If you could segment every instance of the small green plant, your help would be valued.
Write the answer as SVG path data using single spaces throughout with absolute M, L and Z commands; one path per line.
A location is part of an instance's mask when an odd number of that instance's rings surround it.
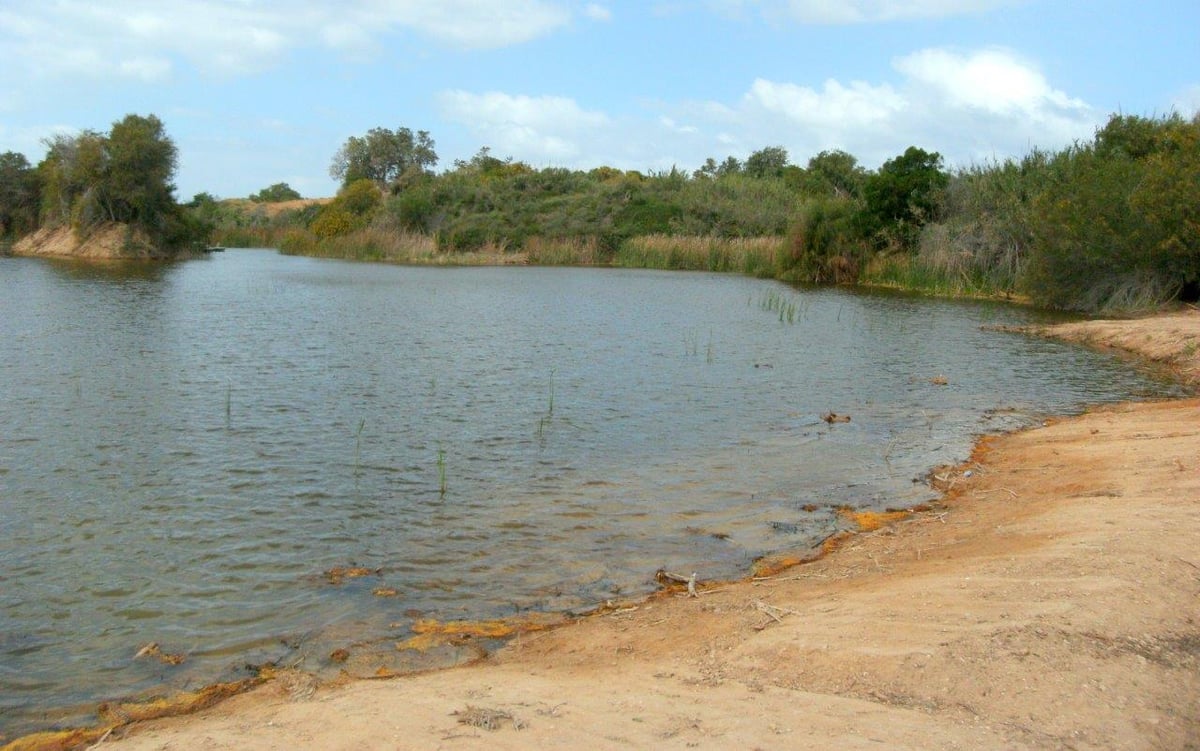
M 365 426 L 365 418 L 361 418 L 356 433 L 356 439 L 354 469 L 356 475 L 358 474 L 360 463 L 361 435 Z
M 780 322 L 795 323 L 798 309 L 798 304 L 794 299 L 775 290 L 770 290 L 760 301 L 760 308 L 765 311 L 777 314 Z
M 437 466 L 439 478 L 439 497 L 444 498 L 447 491 L 446 466 L 445 461 L 445 450 L 439 444 L 437 458 Z

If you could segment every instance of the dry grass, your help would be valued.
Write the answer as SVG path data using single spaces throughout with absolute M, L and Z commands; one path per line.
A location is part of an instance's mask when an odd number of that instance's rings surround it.
M 467 705 L 466 710 L 456 711 L 452 714 L 457 717 L 459 723 L 473 727 L 481 728 L 490 731 L 495 731 L 501 728 L 504 721 L 510 721 L 515 729 L 519 730 L 525 727 L 525 723 L 508 711 Z
M 273 218 L 284 212 L 303 209 L 312 205 L 324 205 L 330 203 L 334 198 L 327 198 L 303 199 L 275 202 L 257 202 L 246 199 L 223 199 L 220 204 L 232 207 L 245 214 L 260 213 L 268 218 Z
M 619 266 L 684 270 L 698 270 L 741 273 L 759 276 L 773 276 L 784 251 L 785 239 L 781 237 L 730 238 L 710 236 L 687 236 L 657 234 L 629 238 L 618 251 L 616 262 Z
M 592 266 L 606 263 L 599 241 L 594 237 L 548 238 L 539 236 L 526 238 L 524 245 L 524 252 L 528 263 L 538 265 Z

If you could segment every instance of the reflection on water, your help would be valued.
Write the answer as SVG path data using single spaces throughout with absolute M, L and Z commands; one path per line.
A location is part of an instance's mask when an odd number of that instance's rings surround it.
M 981 331 L 980 324 L 1024 322 L 1032 312 L 1004 306 L 791 289 L 775 283 L 730 276 L 610 270 L 396 268 L 283 257 L 268 251 L 235 251 L 181 264 L 84 266 L 30 259 L 0 259 L 0 488 L 0 714 L 6 731 L 79 719 L 74 707 L 100 698 L 211 681 L 263 660 L 327 654 L 325 645 L 404 637 L 413 617 L 494 617 L 532 610 L 569 610 L 648 590 L 659 567 L 715 578 L 737 576 L 765 551 L 809 546 L 835 528 L 837 506 L 904 507 L 929 496 L 919 477 L 934 465 L 965 457 L 973 435 L 1095 402 L 1168 393 L 1170 387 L 1097 354 L 1051 342 Z M 181 667 L 132 657 L 150 640 L 188 658 Z M 324 571 L 361 565 L 371 575 L 331 583 Z M 852 415 L 850 424 L 826 425 L 818 416 L 829 410 Z M 769 307 L 779 297 L 796 311 L 790 324 Z

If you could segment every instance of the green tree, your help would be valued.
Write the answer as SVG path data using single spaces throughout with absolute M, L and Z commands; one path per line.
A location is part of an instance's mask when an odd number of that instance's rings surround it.
M 434 142 L 427 131 L 418 131 L 415 135 L 410 129 L 402 127 L 394 131 L 384 128 L 373 128 L 363 137 L 351 136 L 334 156 L 330 169 L 330 176 L 347 185 L 361 179 L 371 179 L 382 189 L 389 188 L 409 172 L 428 172 L 438 161 Z
M 743 173 L 743 165 L 738 159 L 732 156 L 729 156 L 719 164 L 711 157 L 707 158 L 704 164 L 700 168 L 693 172 L 693 177 L 697 179 L 704 177 L 709 178 L 716 178 L 734 175 L 739 175 Z
M 106 157 L 96 189 L 97 199 L 112 221 L 138 224 L 148 229 L 161 230 L 165 219 L 177 211 L 172 180 L 177 166 L 177 150 L 173 142 L 166 134 L 162 121 L 154 115 L 144 116 L 130 114 L 114 124 L 106 140 Z
M 708 157 L 703 165 L 693 172 L 693 179 L 715 178 L 717 174 L 718 166 L 714 158 Z
M 173 178 L 177 162 L 177 150 L 158 117 L 131 114 L 114 123 L 108 134 L 87 130 L 75 135 L 58 135 L 44 140 L 48 152 L 37 168 L 41 192 L 41 222 L 50 225 L 68 224 L 83 231 L 101 222 L 117 222 L 131 225 L 145 231 L 153 241 L 165 247 L 176 247 L 201 238 L 206 230 L 175 202 Z
M 741 174 L 743 169 L 741 162 L 733 156 L 728 156 L 716 169 L 716 177 Z
M 929 152 L 911 145 L 902 155 L 885 162 L 877 172 L 866 179 L 863 190 L 865 205 L 860 215 L 860 224 L 866 236 L 874 238 L 877 244 L 885 245 L 893 243 L 908 251 L 915 248 L 921 226 L 935 218 L 942 194 L 949 182 L 949 175 L 942 169 L 942 156 L 936 152 Z
M 831 195 L 837 197 L 860 197 L 867 173 L 858 163 L 856 157 L 842 150 L 825 150 L 809 159 L 806 170 L 806 191 L 816 195 Z
M 36 172 L 23 154 L 9 151 L 0 155 L 0 238 L 17 236 L 25 234 L 36 228 L 40 199 L 40 187 Z
M 789 162 L 789 157 L 786 149 L 781 146 L 771 146 L 754 152 L 747 158 L 743 168 L 744 173 L 751 177 L 759 178 L 776 177 L 781 177 Z
M 100 184 L 106 158 L 106 137 L 96 131 L 85 130 L 76 135 L 59 134 L 42 140 L 48 152 L 38 166 L 39 182 L 42 188 L 41 222 L 52 226 L 73 223 L 81 209 L 80 200 L 88 191 L 94 191 Z
M 285 201 L 298 200 L 302 198 L 301 194 L 297 191 L 289 186 L 286 182 L 280 182 L 263 189 L 256 193 L 249 196 L 249 200 L 257 203 L 266 202 L 281 202 Z
M 1096 313 L 1127 312 L 1150 308 L 1179 297 L 1194 298 L 1200 290 L 1200 117 L 1188 122 L 1176 116 L 1155 119 L 1115 116 L 1097 134 L 1094 144 L 1078 145 L 1056 155 L 1050 164 L 1051 180 L 1034 201 L 1033 228 L 1035 243 L 1025 283 L 1032 297 L 1041 304 Z
M 1153 154 L 1177 148 L 1179 144 L 1175 139 L 1175 134 L 1182 129 L 1186 129 L 1188 123 L 1176 112 L 1166 118 L 1158 119 L 1129 115 L 1113 114 L 1106 124 L 1096 132 L 1094 148 L 1098 156 L 1105 158 L 1125 157 L 1136 160 L 1143 159 Z

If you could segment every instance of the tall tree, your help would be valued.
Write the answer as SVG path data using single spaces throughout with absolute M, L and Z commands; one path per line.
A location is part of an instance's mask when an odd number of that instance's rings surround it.
M 10 237 L 24 234 L 34 229 L 37 223 L 39 200 L 39 184 L 36 173 L 23 154 L 9 151 L 0 155 L 0 237 Z
M 915 248 L 919 227 L 935 218 L 944 191 L 949 182 L 949 175 L 942 169 L 942 156 L 936 152 L 929 152 L 911 145 L 903 154 L 884 163 L 876 173 L 868 177 L 864 186 L 865 207 L 862 215 L 864 231 L 882 241 L 897 241 L 902 248 L 910 249 Z
M 808 188 L 811 192 L 840 197 L 855 197 L 860 196 L 867 172 L 858 164 L 856 157 L 842 150 L 826 150 L 812 157 L 807 164 Z
M 173 142 L 166 134 L 162 121 L 154 115 L 142 116 L 130 114 L 114 124 L 107 139 L 107 160 L 102 175 L 99 200 L 107 210 L 109 220 L 151 225 L 175 208 L 173 178 L 177 164 L 177 150 Z
M 101 180 L 106 158 L 105 136 L 93 130 L 85 130 L 76 135 L 59 134 L 42 140 L 48 152 L 37 168 L 42 189 L 41 221 L 51 225 L 66 224 L 75 221 L 81 200 L 87 191 L 94 190 Z
M 744 166 L 744 172 L 751 177 L 761 178 L 782 176 L 784 170 L 788 165 L 789 157 L 785 148 L 781 146 L 770 146 L 754 152 L 746 159 Z
M 402 127 L 394 131 L 384 128 L 373 128 L 363 137 L 351 136 L 334 156 L 330 169 L 331 176 L 347 186 L 361 179 L 371 179 L 381 188 L 387 189 L 410 171 L 427 172 L 438 162 L 434 142 L 427 131 L 418 131 L 415 135 L 410 129 Z

